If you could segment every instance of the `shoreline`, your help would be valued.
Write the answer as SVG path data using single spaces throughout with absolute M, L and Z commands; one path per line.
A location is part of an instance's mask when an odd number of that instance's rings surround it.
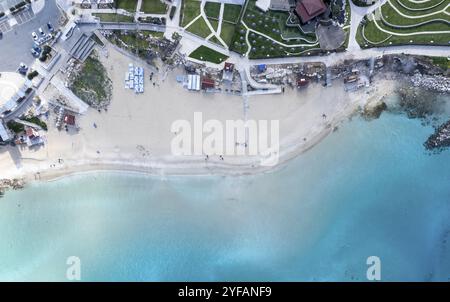
M 278 163 L 274 166 L 264 166 L 258 165 L 259 159 L 238 164 L 225 163 L 218 160 L 214 160 L 210 161 L 206 164 L 203 157 L 197 157 L 193 159 L 175 160 L 157 159 L 145 165 L 141 164 L 135 165 L 119 161 L 89 161 L 73 163 L 56 168 L 52 168 L 42 169 L 38 171 L 28 171 L 21 175 L 17 175 L 13 178 L 22 179 L 25 181 L 25 186 L 30 183 L 49 182 L 57 181 L 68 177 L 99 172 L 118 172 L 135 173 L 152 177 L 152 176 L 169 177 L 173 176 L 188 177 L 217 176 L 232 177 L 249 176 L 276 172 L 284 168 L 293 160 L 312 149 L 332 133 L 336 127 L 350 119 L 353 115 L 358 114 L 355 110 L 349 116 L 348 113 L 342 113 L 339 118 L 331 123 L 321 131 L 307 141 L 282 147 L 280 147 L 280 155 Z
M 285 168 L 289 163 L 318 145 L 344 123 L 350 122 L 353 117 L 364 119 L 366 118 L 358 103 L 346 110 L 338 114 L 323 128 L 305 142 L 298 140 L 290 144 L 280 145 L 280 154 L 278 163 L 274 166 L 264 166 L 258 165 L 260 159 L 256 158 L 252 161 L 246 156 L 247 161 L 236 164 L 228 163 L 217 160 L 211 160 L 206 163 L 203 157 L 198 157 L 187 159 L 174 160 L 175 157 L 167 158 L 160 158 L 145 164 L 131 164 L 117 160 L 115 161 L 88 161 L 81 163 L 80 162 L 59 168 L 40 170 L 40 179 L 32 179 L 36 173 L 26 173 L 22 176 L 26 183 L 51 182 L 61 180 L 69 177 L 99 172 L 104 173 L 121 173 L 121 172 L 137 174 L 152 177 L 192 177 L 215 176 L 231 177 L 250 176 L 273 173 Z M 397 111 L 393 108 L 389 108 L 384 112 L 391 114 L 404 114 L 407 119 L 408 117 L 406 113 Z M 370 121 L 377 118 L 366 119 L 366 123 Z M 384 99 L 375 99 L 375 103 Z M 370 104 L 370 101 L 364 104 Z
M 275 172 L 283 168 L 292 160 L 311 149 L 332 133 L 334 129 L 356 114 L 360 114 L 365 106 L 373 102 L 378 102 L 396 91 L 399 81 L 388 74 L 377 76 L 371 86 L 354 92 L 345 92 L 343 84 L 338 81 L 330 88 L 314 83 L 304 90 L 289 88 L 283 94 L 249 97 L 248 106 L 248 120 L 280 120 L 280 144 L 278 162 L 275 166 L 261 166 L 259 161 L 263 158 L 256 156 L 227 156 L 224 160 L 213 154 L 206 162 L 204 156 L 173 156 L 170 151 L 170 143 L 174 134 L 170 130 L 171 123 L 178 118 L 192 122 L 192 114 L 197 111 L 202 112 L 205 120 L 220 117 L 219 121 L 247 119 L 243 97 L 223 93 L 209 94 L 188 92 L 176 83 L 175 78 L 179 71 L 175 70 L 168 74 L 155 74 L 154 85 L 147 84 L 145 94 L 137 95 L 121 87 L 124 72 L 128 69 L 128 63 L 137 63 L 113 49 L 109 48 L 106 55 L 100 57 L 113 83 L 113 96 L 107 113 L 100 113 L 90 108 L 87 113 L 79 117 L 80 132 L 67 133 L 58 131 L 51 126 L 47 134 L 47 142 L 45 146 L 36 150 L 21 150 L 9 147 L 0 153 L 0 170 L 5 171 L 0 178 L 23 178 L 26 182 L 51 181 L 77 174 L 98 171 L 118 171 L 135 172 L 153 176 L 241 176 Z M 150 69 L 145 65 L 145 73 L 150 75 Z
M 196 159 L 166 162 L 163 160 L 156 160 L 148 165 L 137 165 L 127 164 L 123 162 L 113 162 L 107 161 L 101 162 L 90 162 L 80 163 L 60 168 L 43 170 L 39 171 L 40 178 L 37 179 L 33 177 L 39 172 L 24 174 L 22 178 L 28 183 L 39 182 L 49 182 L 56 181 L 73 176 L 98 172 L 121 172 L 142 174 L 147 176 L 174 177 L 180 176 L 185 177 L 217 176 L 232 177 L 249 176 L 275 172 L 284 168 L 290 162 L 313 148 L 333 132 L 335 126 L 325 129 L 307 144 L 302 147 L 296 146 L 290 146 L 290 151 L 280 156 L 279 161 L 275 166 L 259 166 L 255 167 L 255 162 L 259 164 L 259 160 L 240 165 L 223 163 L 218 161 L 211 161 L 206 165 L 203 157 Z

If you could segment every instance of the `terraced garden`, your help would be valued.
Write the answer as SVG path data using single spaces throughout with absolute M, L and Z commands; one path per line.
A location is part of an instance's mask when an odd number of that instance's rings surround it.
M 271 11 L 263 12 L 256 7 L 256 0 L 248 0 L 239 25 L 234 35 L 231 49 L 252 59 L 274 57 L 283 57 L 293 55 L 311 55 L 319 50 L 319 45 L 315 33 L 305 33 L 295 24 L 290 22 L 288 27 L 288 20 L 290 16 L 289 12 Z
M 247 56 L 252 59 L 261 58 L 312 55 L 316 55 L 321 52 L 317 36 L 312 32 L 304 32 L 298 23 L 298 18 L 288 12 L 272 11 L 263 12 L 256 7 L 256 0 L 247 1 L 244 8 L 238 5 L 210 2 L 206 2 L 204 9 L 205 15 L 201 15 L 200 0 L 184 0 L 182 5 L 182 16 L 180 24 L 185 30 L 218 45 Z M 219 15 L 223 8 L 223 15 Z
M 425 1 L 399 0 L 388 0 L 382 7 L 366 17 L 360 25 L 358 29 L 357 40 L 362 48 L 396 45 L 450 45 L 450 4 L 448 0 L 429 0 Z

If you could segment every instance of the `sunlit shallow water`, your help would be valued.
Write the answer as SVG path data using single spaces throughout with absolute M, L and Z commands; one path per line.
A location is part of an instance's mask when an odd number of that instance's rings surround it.
M 171 177 L 161 178 L 125 173 L 92 173 L 65 178 L 54 182 L 30 184 L 25 190 L 8 192 L 0 201 L 0 280 L 66 280 L 66 261 L 69 256 L 77 256 L 81 261 L 81 279 L 85 281 L 96 280 L 252 280 L 256 281 L 335 280 L 366 280 L 367 256 L 378 256 L 381 261 L 382 280 L 450 280 L 450 150 L 432 156 L 426 152 L 422 144 L 433 131 L 432 127 L 421 125 L 420 121 L 408 119 L 401 115 L 383 114 L 380 119 L 369 122 L 358 119 L 348 122 L 316 147 L 289 163 L 285 168 L 269 174 L 240 177 Z

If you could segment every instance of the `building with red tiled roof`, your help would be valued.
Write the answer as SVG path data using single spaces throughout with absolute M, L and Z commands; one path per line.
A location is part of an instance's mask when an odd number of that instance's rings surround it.
M 207 77 L 203 77 L 202 80 L 201 85 L 202 89 L 206 90 L 207 89 L 211 89 L 215 88 L 215 81 L 212 79 Z
M 64 118 L 64 122 L 68 125 L 74 126 L 75 124 L 75 116 L 68 114 L 66 114 Z
M 295 11 L 300 18 L 303 23 L 306 23 L 316 17 L 323 13 L 327 10 L 327 8 L 323 1 L 324 0 L 299 0 L 296 6 Z
M 228 72 L 232 72 L 234 69 L 234 64 L 227 62 L 225 62 L 224 69 L 224 70 Z

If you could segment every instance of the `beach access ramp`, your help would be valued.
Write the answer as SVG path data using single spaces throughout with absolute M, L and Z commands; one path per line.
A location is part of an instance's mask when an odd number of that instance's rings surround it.
M 56 78 L 52 78 L 50 82 L 61 93 L 70 101 L 71 105 L 71 107 L 77 108 L 78 109 L 77 113 L 82 114 L 86 112 L 89 107 L 89 105 L 83 101 L 78 97 L 69 89 L 66 87 L 62 81 Z
M 282 90 L 279 86 L 272 84 L 259 83 L 254 80 L 250 75 L 250 71 L 246 68 L 247 69 L 240 69 L 239 72 L 241 78 L 242 84 L 242 89 L 243 95 L 251 95 L 272 94 L 277 94 L 282 92 Z M 257 90 L 251 91 L 247 91 L 247 83 L 248 85 Z

